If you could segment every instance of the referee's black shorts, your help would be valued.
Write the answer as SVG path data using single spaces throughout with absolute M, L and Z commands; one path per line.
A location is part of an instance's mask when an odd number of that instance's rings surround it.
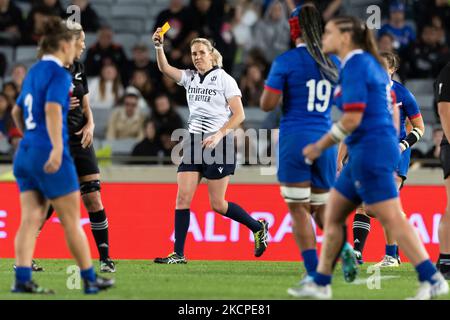
M 450 144 L 446 143 L 441 145 L 440 156 L 441 168 L 442 166 L 444 178 L 445 180 L 450 174 Z
M 227 176 L 234 174 L 236 166 L 236 157 L 233 136 L 229 135 L 223 138 L 221 142 L 213 149 L 202 148 L 201 141 L 207 137 L 207 134 L 191 134 L 183 140 L 183 156 L 177 171 L 180 172 L 199 172 L 205 179 L 214 180 L 221 179 Z
M 74 161 L 78 177 L 81 177 L 89 175 L 98 174 L 100 173 L 97 160 L 94 149 L 92 145 L 87 148 L 83 148 L 81 144 L 81 140 L 77 140 L 71 139 L 70 142 L 70 151 Z

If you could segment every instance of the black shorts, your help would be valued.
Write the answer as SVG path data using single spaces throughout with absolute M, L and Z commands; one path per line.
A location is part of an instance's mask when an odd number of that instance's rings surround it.
M 95 151 L 92 145 L 86 149 L 82 147 L 81 142 L 70 141 L 70 151 L 74 161 L 78 177 L 81 177 L 89 175 L 98 174 L 100 173 L 98 166 L 97 157 L 96 159 Z
M 446 179 L 450 174 L 450 144 L 442 144 L 441 147 L 440 154 L 440 158 L 441 166 L 443 170 L 444 179 Z
M 182 160 L 178 168 L 177 172 L 199 172 L 201 176 L 211 180 L 221 179 L 227 176 L 234 174 L 236 166 L 236 157 L 233 136 L 227 135 L 229 136 L 223 138 L 222 142 L 217 145 L 215 149 L 208 149 L 202 148 L 201 142 L 203 137 L 204 138 L 209 135 L 191 134 L 188 138 L 183 140 L 183 155 Z

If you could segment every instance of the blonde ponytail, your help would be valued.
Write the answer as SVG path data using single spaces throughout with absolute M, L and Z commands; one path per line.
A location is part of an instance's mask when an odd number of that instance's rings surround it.
M 196 38 L 191 41 L 190 46 L 191 48 L 194 44 L 199 43 L 205 45 L 210 52 L 212 57 L 212 63 L 213 67 L 217 66 L 221 68 L 223 67 L 223 58 L 221 54 L 217 49 L 213 47 L 212 42 L 205 38 Z
M 221 54 L 217 49 L 213 48 L 213 49 L 211 54 L 213 58 L 212 63 L 213 61 L 213 66 L 217 66 L 221 68 L 223 67 L 223 58 Z

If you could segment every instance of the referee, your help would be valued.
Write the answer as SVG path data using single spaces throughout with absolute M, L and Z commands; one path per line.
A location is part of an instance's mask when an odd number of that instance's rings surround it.
M 101 199 L 100 190 L 100 174 L 95 153 L 93 146 L 93 138 L 94 126 L 93 117 L 89 102 L 89 92 L 83 64 L 79 60 L 85 47 L 85 35 L 81 25 L 77 23 L 72 23 L 69 27 L 75 35 L 76 41 L 76 54 L 74 64 L 70 66 L 65 66 L 72 75 L 72 87 L 73 91 L 70 102 L 70 109 L 68 115 L 68 121 L 70 152 L 74 160 L 79 180 L 81 196 L 84 204 L 89 214 L 92 232 L 98 249 L 100 260 L 100 272 L 115 273 L 115 263 L 110 259 L 109 255 L 108 222 Z M 47 216 L 47 220 L 50 218 L 54 210 L 50 206 Z M 35 264 L 33 266 L 33 271 L 42 271 L 42 268 Z
M 450 208 L 449 204 L 450 196 L 450 145 L 447 137 L 450 137 L 450 64 L 449 62 L 440 73 L 435 84 L 438 107 L 438 111 L 444 134 L 441 144 L 440 159 L 443 170 L 445 187 L 447 196 L 447 206 L 445 212 L 440 221 L 438 232 L 440 247 L 440 253 L 437 265 L 438 268 L 444 276 L 446 280 L 450 280 Z
M 253 232 L 255 240 L 254 256 L 260 257 L 267 248 L 268 224 L 265 220 L 255 220 L 242 208 L 236 204 L 225 200 L 225 195 L 229 180 L 229 175 L 234 174 L 236 163 L 232 136 L 226 137 L 228 133 L 238 127 L 245 117 L 241 97 L 241 93 L 235 80 L 222 69 L 222 56 L 212 45 L 209 40 L 201 38 L 194 39 L 191 43 L 191 57 L 196 70 L 180 70 L 169 65 L 163 49 L 163 37 L 160 27 L 154 32 L 153 39 L 157 53 L 157 63 L 161 72 L 175 81 L 186 89 L 188 105 L 190 113 L 188 124 L 189 134 L 183 141 L 183 158 L 179 167 L 177 176 L 178 188 L 175 213 L 175 239 L 174 252 L 163 258 L 156 258 L 153 262 L 163 264 L 183 264 L 187 262 L 184 253 L 184 245 L 190 222 L 190 205 L 200 181 L 204 176 L 208 181 L 208 190 L 211 207 L 217 212 L 244 225 Z M 209 151 L 215 161 L 208 161 L 204 154 Z M 222 155 L 222 161 L 216 161 L 218 155 Z

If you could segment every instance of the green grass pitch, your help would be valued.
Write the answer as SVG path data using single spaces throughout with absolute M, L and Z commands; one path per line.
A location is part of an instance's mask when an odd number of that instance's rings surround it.
M 117 264 L 117 273 L 112 275 L 116 280 L 116 287 L 106 292 L 93 296 L 86 296 L 79 290 L 68 290 L 67 285 L 68 279 L 67 268 L 74 263 L 70 260 L 38 260 L 39 264 L 45 267 L 45 272 L 34 273 L 34 279 L 42 286 L 54 289 L 57 295 L 52 296 L 45 296 L 17 294 L 8 293 L 13 280 L 12 259 L 0 259 L 0 299 L 167 299 L 171 300 L 212 299 L 291 299 L 286 292 L 287 288 L 295 284 L 300 278 L 303 273 L 302 263 L 282 262 L 248 261 L 189 261 L 187 265 L 155 265 L 151 261 L 137 260 L 119 260 Z M 372 264 L 365 264 L 360 268 L 360 272 L 356 281 L 350 284 L 344 282 L 340 266 L 336 269 L 333 284 L 333 295 L 335 299 L 403 299 L 414 295 L 417 287 L 417 277 L 411 265 L 404 263 L 399 268 L 381 269 L 379 274 L 366 272 Z M 367 279 L 370 279 L 369 283 L 372 289 L 368 288 Z

